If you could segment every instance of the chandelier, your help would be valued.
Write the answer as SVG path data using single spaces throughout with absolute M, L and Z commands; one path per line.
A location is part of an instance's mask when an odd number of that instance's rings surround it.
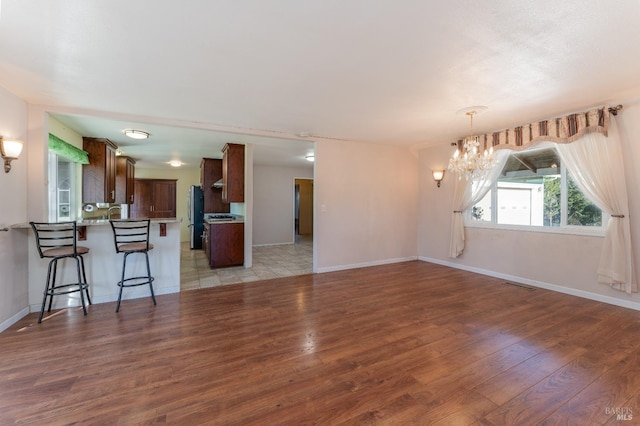
M 486 148 L 482 154 L 479 151 L 480 143 L 477 136 L 473 136 L 473 116 L 479 112 L 476 108 L 465 112 L 470 118 L 470 126 L 471 130 L 470 135 L 463 140 L 462 149 L 457 148 L 449 161 L 448 170 L 458 174 L 459 180 L 463 177 L 467 180 L 474 180 L 485 177 L 486 173 L 495 165 L 493 149 L 491 146 L 487 152 Z

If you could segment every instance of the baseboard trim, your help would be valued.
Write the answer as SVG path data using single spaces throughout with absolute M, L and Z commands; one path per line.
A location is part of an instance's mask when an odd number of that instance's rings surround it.
M 25 307 L 17 313 L 11 317 L 1 323 L 0 324 L 0 333 L 9 328 L 9 327 L 17 322 L 28 314 L 29 314 L 29 307 Z
M 410 257 L 387 259 L 378 261 L 368 262 L 353 264 L 339 265 L 335 266 L 318 268 L 317 273 L 333 272 L 338 271 L 367 267 L 374 266 L 378 266 L 387 264 L 398 263 L 409 261 L 417 260 L 419 258 L 416 256 L 410 256 Z
M 270 247 L 288 245 L 292 245 L 296 243 L 292 241 L 289 242 L 272 243 L 262 244 L 255 244 L 251 247 Z
M 628 301 L 612 297 L 586 291 L 571 288 L 516 276 L 455 263 L 427 257 L 419 256 L 418 260 L 441 265 L 502 279 L 549 290 L 613 305 L 640 311 L 640 302 Z

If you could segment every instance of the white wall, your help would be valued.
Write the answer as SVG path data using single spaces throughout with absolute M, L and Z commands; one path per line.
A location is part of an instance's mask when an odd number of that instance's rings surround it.
M 83 136 L 76 132 L 75 130 L 71 129 L 51 116 L 49 116 L 48 119 L 49 129 L 49 133 L 54 135 L 68 143 L 80 149 L 83 149 Z
M 26 221 L 27 213 L 27 167 L 28 163 L 27 106 L 24 101 L 0 87 L 0 136 L 22 139 L 25 143 L 20 159 L 12 161 L 12 170 L 7 174 L 0 170 L 0 199 L 3 200 L 0 210 L 0 228 L 8 227 L 9 231 L 0 233 L 0 332 L 28 313 L 28 279 L 27 275 L 28 255 L 28 243 L 22 232 L 9 228 L 14 224 Z
M 314 237 L 317 271 L 319 272 L 394 262 L 417 258 L 418 161 L 408 148 L 353 142 L 316 141 L 314 193 L 315 222 Z
M 441 188 L 437 189 L 431 175 L 431 169 L 445 168 L 453 150 L 448 143 L 420 150 L 419 252 L 421 259 L 500 276 L 609 302 L 639 308 L 640 294 L 631 296 L 597 283 L 596 269 L 599 261 L 603 238 L 551 233 L 472 228 L 465 228 L 465 251 L 457 260 L 448 257 L 454 182 L 457 177 L 451 173 L 446 173 Z M 626 101 L 622 112 L 615 118 L 622 140 L 631 213 L 632 239 L 636 256 L 636 271 L 640 271 L 640 264 L 638 260 L 640 236 L 640 222 L 635 218 L 640 217 L 640 173 L 634 165 L 640 163 L 640 147 L 638 143 L 640 132 L 640 103 L 636 101 Z
M 253 181 L 254 195 L 253 218 L 253 245 L 260 245 L 294 243 L 294 182 L 295 178 L 313 178 L 313 167 L 304 168 L 264 166 L 255 165 Z
M 187 205 L 188 192 L 191 185 L 200 185 L 200 168 L 194 168 L 157 169 L 146 169 L 135 167 L 135 178 L 175 179 L 177 179 L 176 190 L 176 211 L 177 219 L 181 221 L 180 228 L 180 242 L 188 242 L 190 239 Z
M 28 154 L 27 205 L 27 219 L 37 221 L 48 221 L 48 144 L 49 122 L 49 115 L 45 107 L 41 106 L 28 105 L 28 144 L 27 148 Z

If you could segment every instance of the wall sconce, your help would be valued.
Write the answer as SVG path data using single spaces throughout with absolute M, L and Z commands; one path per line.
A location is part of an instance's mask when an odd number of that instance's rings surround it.
M 432 172 L 433 178 L 437 184 L 437 187 L 440 187 L 441 183 L 441 182 L 443 179 L 445 172 L 444 170 L 433 170 Z
M 0 154 L 4 161 L 4 170 L 7 174 L 11 169 L 11 161 L 18 159 L 23 147 L 23 142 L 19 140 L 14 139 L 10 139 L 4 138 L 0 136 Z

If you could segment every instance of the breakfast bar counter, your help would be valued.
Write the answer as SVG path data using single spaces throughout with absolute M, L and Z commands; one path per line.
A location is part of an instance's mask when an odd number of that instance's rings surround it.
M 116 302 L 119 289 L 116 283 L 121 279 L 121 273 L 123 254 L 116 254 L 113 233 L 108 220 L 79 220 L 77 223 L 79 238 L 77 245 L 87 247 L 91 250 L 84 257 L 90 295 L 93 303 Z M 155 247 L 149 252 L 151 272 L 155 279 L 153 285 L 156 295 L 180 292 L 180 221 L 175 219 L 151 219 L 149 242 Z M 12 225 L 13 229 L 24 232 L 25 237 L 29 239 L 28 281 L 29 291 L 29 308 L 32 313 L 40 310 L 47 273 L 48 259 L 41 259 L 37 251 L 34 235 L 28 223 Z M 76 282 L 75 262 L 72 258 L 59 261 L 57 282 Z M 145 259 L 143 255 L 132 254 L 127 258 L 127 276 L 146 274 Z M 73 293 L 54 297 L 53 309 L 81 306 L 79 293 Z M 123 300 L 142 297 L 149 297 L 149 286 L 140 286 L 124 289 Z M 121 311 L 126 309 L 126 301 L 121 307 Z

